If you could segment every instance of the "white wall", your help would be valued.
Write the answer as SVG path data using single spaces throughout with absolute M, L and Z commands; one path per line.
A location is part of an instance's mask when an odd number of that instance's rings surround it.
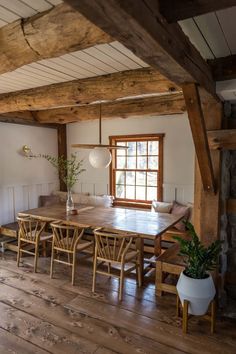
M 179 202 L 193 202 L 194 166 L 194 148 L 189 124 L 187 114 L 181 114 L 179 115 L 148 117 L 137 117 L 125 119 L 120 118 L 114 119 L 104 119 L 102 122 L 102 127 L 103 143 L 108 143 L 108 136 L 113 135 L 160 133 L 165 133 L 164 142 L 164 200 L 171 201 L 176 198 Z M 109 169 L 96 170 L 89 164 L 88 159 L 89 150 L 76 150 L 70 147 L 72 143 L 98 143 L 98 120 L 93 120 L 70 124 L 67 127 L 68 153 L 78 151 L 78 157 L 84 159 L 86 171 L 80 177 L 80 181 L 73 190 L 78 191 L 88 192 L 96 194 L 109 193 L 109 188 L 108 184 L 109 178 Z
M 33 153 L 46 153 L 57 156 L 57 133 L 56 129 L 44 128 L 4 123 L 0 123 L 0 140 L 1 144 L 0 153 L 0 224 L 11 222 L 15 219 L 17 212 L 38 206 L 38 196 L 42 194 L 48 194 L 53 190 L 58 188 L 58 179 L 56 171 L 45 159 L 28 159 L 18 154 L 24 144 L 29 145 L 32 149 Z

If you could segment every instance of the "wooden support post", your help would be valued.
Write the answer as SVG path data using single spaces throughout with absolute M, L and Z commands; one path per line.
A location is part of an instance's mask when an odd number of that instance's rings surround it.
M 67 156 L 67 150 L 66 133 L 66 125 L 58 125 L 57 131 L 58 133 L 58 157 L 63 156 L 66 158 Z M 60 191 L 67 191 L 67 189 L 66 185 L 63 181 L 61 177 L 60 180 Z
M 203 114 L 201 106 L 200 98 L 198 90 L 197 85 L 193 83 L 189 83 L 184 85 L 183 86 L 183 92 L 185 100 L 190 124 L 197 158 L 198 162 L 204 190 L 211 191 L 215 191 L 214 175 L 213 170 L 210 153 L 207 137 L 205 123 Z
M 195 180 L 194 203 L 194 224 L 196 232 L 199 234 L 201 241 L 207 245 L 219 238 L 219 226 L 220 204 L 220 188 L 221 166 L 221 154 L 219 150 L 211 150 L 210 154 L 215 178 L 216 192 L 212 193 L 204 190 L 201 178 L 200 171 L 197 160 L 195 166 Z M 221 129 L 223 113 L 222 104 L 212 99 L 208 99 L 208 101 L 202 105 L 203 112 L 206 130 L 216 130 Z

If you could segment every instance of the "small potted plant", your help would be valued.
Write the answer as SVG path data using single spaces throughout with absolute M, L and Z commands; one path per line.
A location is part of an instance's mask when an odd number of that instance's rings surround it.
M 183 239 L 178 236 L 173 237 L 180 243 L 180 255 L 184 256 L 184 261 L 186 265 L 185 269 L 180 276 L 177 285 L 177 291 L 182 304 L 183 304 L 184 300 L 189 300 L 189 313 L 195 315 L 202 315 L 206 313 L 210 303 L 213 299 L 216 292 L 213 280 L 211 275 L 209 272 L 217 266 L 219 256 L 221 249 L 221 241 L 217 240 L 207 247 L 204 246 L 200 241 L 196 233 L 193 225 L 190 222 L 184 221 L 186 228 L 189 232 L 190 239 Z

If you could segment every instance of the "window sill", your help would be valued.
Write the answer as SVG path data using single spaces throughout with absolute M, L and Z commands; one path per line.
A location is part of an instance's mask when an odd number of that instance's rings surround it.
M 140 209 L 151 210 L 151 204 L 149 203 L 141 203 L 126 201 L 120 201 L 114 200 L 113 205 L 115 207 L 122 207 L 133 208 Z

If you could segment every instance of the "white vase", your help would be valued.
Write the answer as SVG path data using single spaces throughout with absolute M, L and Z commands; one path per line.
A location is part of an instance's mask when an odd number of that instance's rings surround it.
M 71 211 L 74 210 L 74 204 L 72 196 L 72 193 L 70 189 L 68 189 L 67 194 L 66 206 L 66 210 L 67 214 L 70 214 Z
M 182 304 L 182 306 L 185 299 L 189 301 L 188 313 L 195 315 L 204 315 L 207 311 L 210 303 L 214 297 L 216 292 L 213 280 L 210 274 L 207 278 L 203 279 L 194 279 L 187 276 L 182 272 L 180 275 L 177 285 L 177 291 Z

